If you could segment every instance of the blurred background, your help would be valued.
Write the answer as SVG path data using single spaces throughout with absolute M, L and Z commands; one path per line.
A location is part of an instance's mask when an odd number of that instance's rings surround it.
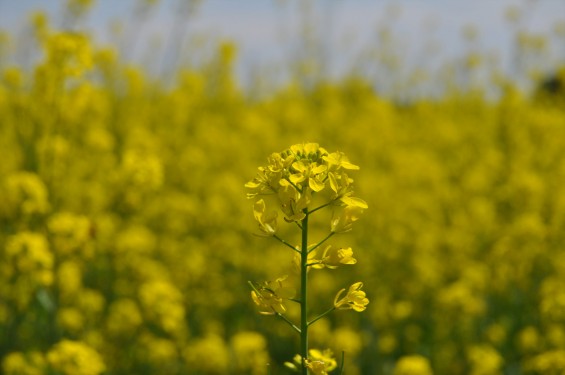
M 280 374 L 297 351 L 298 337 L 282 321 L 256 313 L 247 281 L 273 280 L 290 271 L 293 252 L 276 242 L 260 236 L 244 186 L 271 155 L 299 142 L 316 142 L 331 152 L 340 150 L 362 169 L 354 173 L 356 192 L 370 206 L 351 232 L 331 239 L 335 246 L 353 247 L 358 265 L 311 273 L 312 314 L 328 309 L 337 290 L 362 280 L 370 302 L 366 312 L 338 311 L 312 325 L 311 347 L 346 353 L 344 374 L 430 375 L 565 374 L 565 368 L 565 3 L 558 1 L 336 1 L 104 0 L 0 1 L 0 354 L 2 374 Z M 322 221 L 313 224 L 313 236 L 323 238 L 330 225 Z M 290 226 L 281 230 L 291 244 L 298 241 Z

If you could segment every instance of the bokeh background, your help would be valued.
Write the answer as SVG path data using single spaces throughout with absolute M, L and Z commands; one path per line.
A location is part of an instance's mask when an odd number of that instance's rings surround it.
M 281 321 L 259 315 L 253 305 L 247 281 L 271 280 L 288 271 L 293 253 L 275 241 L 255 236 L 257 229 L 244 187 L 270 155 L 296 143 L 316 142 L 329 151 L 344 151 L 361 169 L 354 174 L 357 194 L 370 206 L 352 232 L 331 239 L 336 246 L 353 246 L 358 265 L 311 275 L 312 306 L 322 311 L 331 306 L 336 290 L 361 280 L 371 302 L 365 312 L 338 311 L 313 325 L 311 346 L 346 353 L 345 374 L 443 375 L 565 374 L 565 3 L 556 1 L 247 1 L 132 0 L 2 1 L 0 5 L 0 367 L 3 374 L 283 374 L 282 364 L 294 356 L 299 338 Z

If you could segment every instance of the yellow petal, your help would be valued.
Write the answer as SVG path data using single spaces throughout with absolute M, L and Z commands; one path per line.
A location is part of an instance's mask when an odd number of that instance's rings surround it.
M 297 173 L 289 176 L 290 181 L 295 184 L 297 184 L 305 180 L 305 176 L 301 173 Z
M 343 160 L 342 160 L 340 164 L 344 169 L 354 170 L 358 170 L 360 169 L 359 166 L 353 164 L 347 161 Z
M 261 186 L 261 183 L 257 181 L 253 180 L 248 182 L 244 185 L 246 188 L 250 188 L 252 189 L 257 188 Z
M 360 208 L 367 209 L 368 207 L 367 203 L 363 200 L 359 198 L 355 197 L 344 196 L 340 200 L 348 206 L 358 207 Z
M 309 186 L 314 192 L 318 192 L 324 189 L 325 185 L 324 183 L 317 180 L 318 179 L 310 178 L 309 181 Z
M 331 189 L 336 193 L 338 192 L 338 183 L 335 174 L 330 172 L 328 175 Z
M 320 174 L 326 171 L 327 170 L 327 166 L 322 164 L 317 166 L 312 169 L 312 173 L 318 175 L 316 174 Z
M 307 170 L 307 166 L 301 161 L 297 161 L 292 164 L 292 167 L 299 172 L 303 173 L 304 172 Z
M 363 283 L 361 282 L 357 282 L 353 284 L 352 284 L 349 289 L 349 293 L 360 290 L 363 286 Z
M 263 199 L 259 199 L 259 200 L 255 202 L 253 209 L 255 218 L 260 222 L 262 221 L 261 219 L 264 213 L 265 209 L 265 203 Z
M 340 290 L 336 295 L 334 299 L 334 306 L 337 305 L 338 301 L 343 293 L 346 289 L 344 288 Z

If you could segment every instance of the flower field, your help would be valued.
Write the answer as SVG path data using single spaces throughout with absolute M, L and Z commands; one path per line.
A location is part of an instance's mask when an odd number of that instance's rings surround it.
M 500 95 L 493 101 L 476 91 L 447 91 L 438 98 L 401 102 L 375 93 L 370 82 L 358 76 L 306 85 L 294 80 L 268 96 L 252 97 L 238 85 L 233 68 L 238 46 L 223 42 L 203 65 L 180 69 L 172 86 L 163 84 L 142 69 L 122 62 L 117 48 L 99 47 L 85 34 L 52 29 L 40 15 L 34 21 L 31 47 L 39 57 L 30 68 L 0 62 L 0 369 L 5 375 L 192 374 L 287 374 L 283 364 L 297 354 L 298 339 L 282 321 L 258 314 L 248 281 L 274 280 L 293 265 L 293 254 L 262 234 L 253 216 L 254 202 L 247 199 L 245 186 L 271 154 L 308 141 L 345 153 L 360 170 L 354 173 L 356 192 L 369 206 L 350 232 L 333 236 L 327 243 L 354 248 L 357 266 L 318 270 L 310 276 L 310 304 L 321 311 L 331 307 L 336 291 L 361 280 L 370 302 L 362 314 L 338 310 L 316 322 L 309 333 L 312 345 L 345 354 L 344 374 L 444 375 L 565 374 L 565 70 L 560 74 L 561 89 L 528 93 L 507 81 L 498 84 Z M 327 223 L 311 227 L 312 236 L 322 238 L 330 228 Z M 281 235 L 298 246 L 300 239 L 281 225 Z

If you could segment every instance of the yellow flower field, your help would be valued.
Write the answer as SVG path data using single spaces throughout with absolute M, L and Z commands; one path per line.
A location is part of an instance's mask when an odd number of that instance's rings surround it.
M 319 269 L 310 277 L 310 304 L 320 311 L 332 306 L 336 291 L 360 281 L 371 303 L 354 305 L 363 314 L 337 310 L 311 326 L 310 342 L 345 356 L 344 374 L 446 375 L 565 374 L 565 78 L 565 69 L 560 72 L 561 91 L 539 90 L 533 95 L 506 81 L 499 84 L 500 97 L 489 101 L 477 91 L 447 91 L 440 97 L 403 103 L 377 95 L 367 80 L 356 75 L 336 82 L 324 79 L 309 87 L 293 80 L 272 94 L 253 99 L 239 86 L 232 70 L 238 47 L 227 42 L 217 46 L 216 52 L 203 66 L 180 69 L 172 86 L 162 84 L 141 68 L 122 63 L 117 49 L 99 47 L 85 34 L 52 29 L 44 17 L 35 16 L 33 30 L 38 59 L 31 68 L 0 63 L 0 370 L 6 375 L 191 374 L 281 374 L 297 352 L 298 339 L 282 321 L 259 315 L 247 281 L 274 280 L 293 267 L 293 252 L 265 237 L 272 229 L 267 218 L 260 228 L 254 218 L 254 201 L 246 199 L 246 185 L 273 152 L 310 141 L 345 153 L 360 170 L 354 174 L 356 191 L 370 207 L 347 234 L 337 233 L 318 268 L 345 264 L 337 270 Z M 321 239 L 329 232 L 329 213 L 326 222 L 311 227 L 311 235 Z M 299 244 L 300 239 L 285 226 L 278 227 L 282 237 Z M 354 291 L 345 292 L 336 303 L 343 308 Z

